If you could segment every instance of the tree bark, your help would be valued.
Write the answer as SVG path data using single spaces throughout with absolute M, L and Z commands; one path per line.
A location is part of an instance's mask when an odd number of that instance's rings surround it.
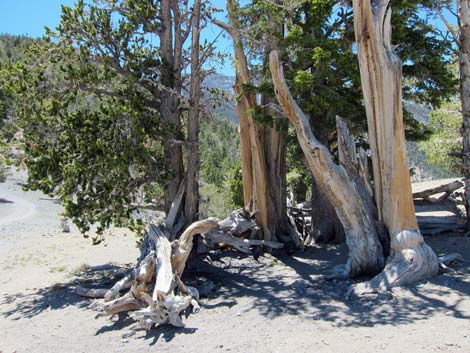
M 345 239 L 344 229 L 343 231 L 341 223 L 337 218 L 336 213 L 327 196 L 323 194 L 322 190 L 318 186 L 314 178 L 312 181 L 312 189 L 311 202 L 312 206 L 311 215 L 311 229 L 310 240 L 306 245 L 312 242 L 311 239 L 315 243 L 343 243 Z
M 169 137 L 164 147 L 164 155 L 165 163 L 169 168 L 170 174 L 170 178 L 165 188 L 165 198 L 164 203 L 166 212 L 168 212 L 184 177 L 184 172 L 182 148 L 181 144 L 175 144 L 173 140 L 181 140 L 182 138 L 179 105 L 179 99 L 175 93 L 170 90 L 162 90 L 160 93 L 161 104 L 160 109 L 160 114 L 163 121 L 167 126 L 169 132 Z M 161 53 L 162 57 L 162 84 L 166 87 L 176 90 L 178 85 L 177 80 L 177 73 L 175 69 L 175 64 L 181 59 L 175 60 L 174 35 L 171 10 L 172 4 L 172 0 L 161 0 L 160 15 L 162 22 L 162 27 L 159 32 Z
M 199 211 L 199 168 L 200 162 L 199 147 L 198 143 L 199 139 L 199 109 L 201 93 L 200 84 L 201 84 L 200 75 L 200 60 L 199 55 L 201 0 L 195 0 L 193 5 L 192 30 L 191 61 L 190 103 L 190 108 L 188 116 L 188 138 L 189 142 L 186 187 L 185 214 L 185 220 L 188 225 L 197 220 Z
M 372 203 L 366 200 L 369 195 L 361 190 L 360 186 L 342 165 L 335 164 L 329 150 L 317 140 L 312 131 L 307 117 L 293 99 L 287 86 L 277 52 L 273 51 L 270 55 L 270 67 L 277 98 L 284 112 L 296 129 L 298 139 L 307 161 L 309 167 L 318 185 L 329 199 L 334 208 L 345 230 L 346 236 L 346 242 L 350 250 L 348 262 L 344 273 L 352 277 L 356 276 L 376 274 L 383 268 L 384 262 L 381 245 L 378 235 L 378 228 L 374 216 L 374 210 L 368 206 Z
M 406 157 L 402 104 L 401 73 L 401 63 L 391 44 L 391 10 L 388 0 L 353 0 L 354 21 L 363 93 L 366 110 L 373 164 L 375 195 L 379 218 L 388 228 L 391 239 L 391 255 L 384 271 L 370 282 L 355 288 L 355 292 L 387 290 L 391 287 L 405 284 L 438 274 L 438 258 L 424 240 L 418 229 L 413 202 L 410 178 Z
M 245 206 L 250 206 L 252 211 L 256 211 L 256 219 L 262 227 L 264 240 L 274 240 L 278 238 L 284 242 L 290 244 L 289 248 L 302 247 L 300 237 L 295 228 L 288 219 L 286 206 L 287 194 L 285 177 L 286 173 L 285 156 L 285 137 L 283 132 L 270 127 L 263 126 L 257 123 L 252 112 L 257 105 L 254 93 L 243 92 L 242 86 L 251 84 L 251 79 L 240 33 L 236 1 L 227 0 L 227 6 L 230 22 L 229 26 L 217 21 L 215 22 L 231 35 L 233 40 L 236 60 L 236 84 L 234 88 L 237 98 L 236 108 L 239 119 L 241 150 L 241 158 L 244 200 Z
M 467 226 L 470 231 L 470 0 L 457 0 L 458 10 L 459 34 L 459 58 L 460 80 L 460 94 L 462 110 L 463 125 L 463 164 L 465 183 L 464 193 L 465 197 L 465 204 L 467 219 Z

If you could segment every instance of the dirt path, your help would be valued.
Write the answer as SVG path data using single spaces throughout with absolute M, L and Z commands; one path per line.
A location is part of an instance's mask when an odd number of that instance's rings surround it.
M 470 353 L 470 262 L 454 266 L 456 273 L 443 273 L 431 280 L 369 300 L 348 300 L 344 297 L 350 282 L 333 282 L 311 281 L 311 277 L 346 261 L 347 249 L 343 246 L 312 247 L 296 256 L 262 257 L 259 262 L 236 254 L 224 253 L 200 264 L 186 275 L 187 282 L 197 286 L 212 280 L 217 289 L 202 301 L 202 311 L 185 320 L 186 328 L 159 327 L 148 333 L 141 332 L 131 335 L 129 318 L 125 316 L 111 318 L 95 318 L 96 313 L 88 309 L 89 301 L 75 295 L 72 288 L 78 283 L 91 284 L 106 278 L 127 264 L 133 263 L 138 253 L 134 238 L 122 230 L 114 230 L 103 245 L 93 246 L 77 233 L 63 234 L 58 232 L 57 205 L 38 196 L 25 195 L 23 199 L 36 205 L 36 211 L 27 219 L 2 224 L 0 239 L 9 244 L 8 254 L 0 255 L 0 353 L 23 352 L 309 352 L 450 352 Z M 470 239 L 457 236 L 440 236 L 426 239 L 438 254 L 460 252 L 470 261 Z M 20 225 L 26 220 L 33 222 L 29 229 Z M 0 204 L 0 216 L 4 204 Z
M 2 194 L 2 199 L 0 199 L 0 203 L 5 204 L 2 207 L 2 214 L 0 218 L 0 227 L 9 223 L 17 222 L 21 221 L 25 221 L 35 216 L 36 211 L 36 207 L 34 204 L 23 199 L 10 194 Z

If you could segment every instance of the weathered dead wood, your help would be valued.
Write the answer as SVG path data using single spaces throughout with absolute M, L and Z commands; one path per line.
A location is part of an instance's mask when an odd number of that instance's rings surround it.
M 174 199 L 172 203 L 165 222 L 167 228 L 171 230 L 174 227 L 176 219 L 181 210 L 182 202 L 185 190 L 185 185 L 186 183 L 184 179 L 183 179 L 180 184 L 178 190 Z
M 171 260 L 173 271 L 176 275 L 181 276 L 185 267 L 188 257 L 192 249 L 193 245 L 193 239 L 196 234 L 203 234 L 207 233 L 213 229 L 219 227 L 219 223 L 214 219 L 209 218 L 209 219 L 199 221 L 194 223 L 187 228 L 182 235 L 173 245 L 172 258 Z
M 344 166 L 335 164 L 331 154 L 327 148 L 318 141 L 311 130 L 308 119 L 293 99 L 287 86 L 277 51 L 272 51 L 270 55 L 270 68 L 277 99 L 284 112 L 296 129 L 297 137 L 306 158 L 308 166 L 319 186 L 329 198 L 346 232 L 346 242 L 350 251 L 347 272 L 351 276 L 377 274 L 383 267 L 384 259 L 373 210 L 368 207 L 372 203 L 364 198 L 371 196 L 366 192 L 362 192 L 360 187 Z
M 104 297 L 105 302 L 106 301 L 110 301 L 115 299 L 119 297 L 121 291 L 125 290 L 130 288 L 135 275 L 135 269 L 132 269 L 129 274 L 128 274 L 120 280 L 117 282 L 115 284 L 112 288 L 107 291 Z
M 457 181 L 453 181 L 453 182 L 446 184 L 441 185 L 436 187 L 413 193 L 413 198 L 416 199 L 420 198 L 425 199 L 427 199 L 431 201 L 443 201 L 442 197 L 441 197 L 437 200 L 435 200 L 429 199 L 429 197 L 436 194 L 445 193 L 446 197 L 446 198 L 454 191 L 464 186 L 463 182 Z
M 354 138 L 350 132 L 346 123 L 341 117 L 337 116 L 336 120 L 338 139 L 338 156 L 340 164 L 345 167 L 349 175 L 354 181 L 361 195 L 369 213 L 371 213 L 371 217 L 375 220 L 377 219 L 377 210 L 373 198 L 373 194 L 368 174 L 367 159 L 364 152 L 358 155 L 356 152 L 356 146 Z M 382 227 L 377 227 L 377 235 L 382 245 L 387 251 L 384 252 L 388 255 L 388 250 L 390 243 L 388 236 Z
M 197 289 L 184 284 L 181 278 L 188 258 L 193 246 L 193 240 L 196 235 L 203 234 L 205 242 L 215 247 L 221 244 L 230 245 L 246 253 L 251 253 L 252 247 L 275 248 L 282 248 L 283 244 L 276 242 L 237 238 L 233 236 L 250 237 L 260 229 L 254 220 L 255 215 L 243 210 L 233 211 L 225 220 L 207 219 L 193 223 L 184 231 L 179 239 L 170 243 L 164 221 L 158 226 L 150 224 L 148 233 L 143 242 L 140 257 L 135 268 L 109 290 L 77 288 L 77 294 L 88 297 L 96 298 L 105 296 L 105 300 L 95 301 L 91 306 L 100 312 L 99 316 L 110 316 L 125 311 L 132 311 L 131 316 L 136 322 L 136 327 L 148 329 L 155 325 L 168 323 L 175 326 L 183 326 L 182 316 L 200 309 L 197 301 L 199 297 Z M 120 297 L 120 293 L 126 288 L 130 288 L 129 292 Z
M 368 124 L 369 138 L 372 154 L 374 177 L 375 195 L 379 218 L 388 228 L 391 239 L 391 255 L 383 272 L 369 282 L 357 285 L 351 289 L 357 294 L 386 290 L 394 286 L 404 285 L 420 279 L 432 277 L 439 271 L 437 257 L 429 246 L 424 241 L 419 231 L 415 215 L 410 178 L 406 157 L 402 102 L 402 89 L 401 62 L 392 45 L 391 8 L 388 0 L 353 0 L 354 23 L 363 94 Z
M 457 253 L 452 253 L 454 254 L 449 254 L 438 258 L 439 260 L 440 265 L 443 266 L 443 265 L 447 266 L 452 263 L 457 262 L 466 262 L 466 261 L 461 254 Z
M 137 300 L 134 296 L 132 292 L 129 292 L 123 296 L 109 302 L 99 301 L 94 302 L 90 307 L 100 312 L 96 315 L 100 317 L 105 316 L 111 316 L 121 312 L 137 310 L 142 308 L 143 304 Z
M 104 298 L 109 289 L 104 288 L 86 288 L 81 286 L 77 286 L 75 289 L 75 293 L 80 296 L 90 298 L 96 299 L 97 298 Z
M 252 254 L 252 248 L 255 246 L 259 246 L 272 249 L 280 249 L 284 247 L 282 243 L 273 241 L 269 241 L 253 239 L 242 239 L 227 235 L 219 231 L 211 232 L 204 235 L 203 236 L 204 243 L 211 248 L 215 248 L 220 245 L 225 246 L 230 246 L 236 249 L 241 252 L 248 254 Z
M 461 217 L 453 216 L 446 216 L 442 217 L 438 216 L 422 216 L 418 215 L 417 218 L 418 222 L 422 225 L 433 224 L 445 225 L 443 224 L 457 224 L 465 221 L 460 218 Z
M 156 225 L 150 225 L 149 230 L 149 236 L 155 244 L 156 248 L 156 280 L 152 298 L 154 301 L 158 301 L 159 295 L 164 298 L 174 287 L 174 282 L 173 271 L 171 265 L 171 245 L 169 241 Z

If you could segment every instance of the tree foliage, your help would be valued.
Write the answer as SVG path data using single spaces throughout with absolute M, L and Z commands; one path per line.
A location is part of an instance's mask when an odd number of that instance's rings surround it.
M 462 139 L 460 129 L 462 125 L 460 107 L 460 100 L 454 99 L 449 102 L 444 103 L 440 108 L 433 111 L 430 115 L 430 126 L 432 126 L 433 133 L 429 139 L 419 143 L 419 148 L 426 153 L 429 163 L 435 166 L 451 172 L 452 173 L 460 174 L 462 166 L 459 156 L 462 149 Z
M 203 199 L 208 205 L 208 215 L 220 217 L 224 216 L 232 210 L 243 206 L 243 196 L 240 159 L 239 155 L 240 141 L 236 127 L 223 116 L 216 116 L 213 118 L 209 118 L 202 120 L 200 140 L 201 162 L 201 178 L 202 186 L 201 195 Z
M 16 106 L 20 126 L 23 130 L 25 149 L 25 163 L 29 171 L 28 188 L 40 190 L 60 198 L 69 217 L 85 232 L 92 223 L 99 223 L 101 229 L 113 223 L 126 224 L 131 218 L 136 192 L 145 185 L 164 182 L 170 176 L 163 161 L 163 142 L 174 127 L 163 122 L 159 113 L 159 95 L 170 88 L 163 78 L 172 77 L 164 74 L 167 68 L 161 57 L 155 35 L 160 25 L 157 5 L 144 0 L 122 1 L 103 1 L 87 4 L 80 0 L 73 8 L 63 6 L 61 20 L 56 32 L 48 31 L 48 35 L 39 43 L 32 45 L 24 62 L 11 63 L 3 66 L 2 83 L 5 90 L 16 97 Z

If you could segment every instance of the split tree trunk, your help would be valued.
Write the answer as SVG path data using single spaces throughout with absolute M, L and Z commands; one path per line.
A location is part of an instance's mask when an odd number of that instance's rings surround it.
M 436 255 L 425 242 L 419 231 L 416 219 L 412 195 L 410 178 L 406 156 L 402 106 L 401 71 L 401 63 L 391 44 L 391 10 L 388 0 L 353 0 L 355 33 L 357 42 L 363 94 L 367 114 L 370 143 L 372 154 L 376 203 L 380 220 L 384 222 L 389 231 L 391 239 L 391 255 L 383 272 L 367 284 L 356 287 L 355 292 L 387 290 L 391 287 L 402 285 L 438 274 L 438 263 Z
M 467 226 L 470 231 L 470 0 L 458 0 L 459 40 L 459 58 L 460 80 L 460 94 L 462 110 L 463 125 L 463 163 L 465 183 L 464 196 L 465 194 L 465 204 L 467 219 Z
M 329 198 L 344 228 L 346 235 L 346 242 L 350 250 L 348 263 L 344 274 L 352 277 L 356 276 L 376 274 L 383 268 L 384 260 L 382 249 L 378 234 L 379 230 L 376 223 L 374 209 L 369 206 L 373 203 L 366 199 L 369 195 L 348 171 L 344 166 L 335 164 L 331 154 L 328 149 L 318 141 L 311 130 L 308 118 L 301 110 L 292 97 L 287 86 L 277 52 L 273 51 L 270 55 L 270 69 L 277 98 L 282 109 L 296 129 L 298 139 L 307 161 L 309 167 L 318 185 Z
M 236 83 L 234 88 L 237 99 L 236 107 L 239 120 L 241 151 L 241 158 L 243 189 L 245 206 L 249 206 L 252 211 L 256 211 L 256 219 L 262 228 L 264 240 L 276 240 L 277 238 L 290 245 L 289 248 L 302 248 L 300 237 L 294 226 L 289 222 L 286 204 L 287 196 L 285 176 L 286 172 L 285 157 L 286 145 L 284 133 L 273 128 L 260 125 L 256 121 L 252 112 L 257 105 L 255 94 L 242 91 L 243 85 L 251 85 L 251 79 L 239 29 L 240 25 L 238 20 L 237 3 L 233 0 L 227 0 L 227 9 L 229 14 L 230 26 L 219 21 L 214 22 L 227 31 L 233 39 L 236 61 Z
M 189 143 L 186 188 L 185 211 L 185 218 L 186 224 L 190 224 L 197 220 L 199 213 L 199 161 L 200 157 L 199 152 L 199 109 L 201 93 L 200 84 L 201 84 L 200 73 L 200 60 L 199 55 L 201 0 L 194 0 L 193 9 L 192 26 L 191 65 L 190 100 L 190 108 L 188 116 L 188 137 Z

